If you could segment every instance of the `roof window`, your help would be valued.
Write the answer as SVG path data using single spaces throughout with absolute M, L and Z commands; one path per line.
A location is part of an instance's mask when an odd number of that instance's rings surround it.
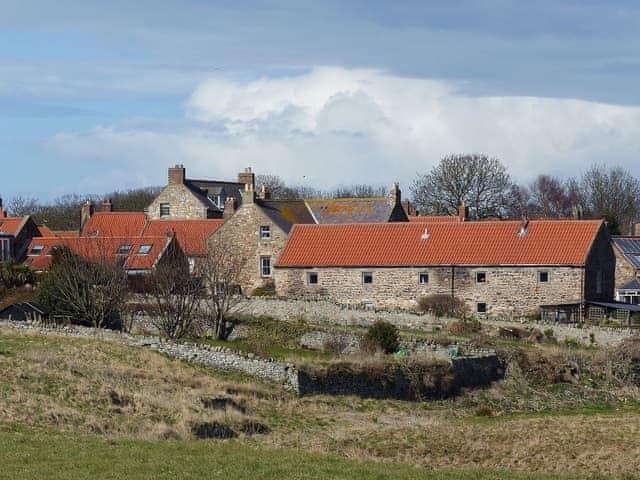
M 130 244 L 122 244 L 118 249 L 116 253 L 119 255 L 127 255 L 130 251 L 132 247 L 132 245 Z
M 33 247 L 28 254 L 30 256 L 37 256 L 41 254 L 44 249 L 44 245 L 34 245 Z
M 145 255 L 149 254 L 153 246 L 152 244 L 141 244 L 137 252 L 138 255 Z

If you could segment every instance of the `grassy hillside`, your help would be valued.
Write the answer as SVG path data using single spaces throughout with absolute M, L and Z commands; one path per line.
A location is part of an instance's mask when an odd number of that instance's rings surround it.
M 236 374 L 224 373 L 192 366 L 146 350 L 91 340 L 41 336 L 0 329 L 0 465 L 6 478 L 86 478 L 87 471 L 101 472 L 101 478 L 193 478 L 218 472 L 229 478 L 388 478 L 480 478 L 565 478 L 560 476 L 540 476 L 542 472 L 615 475 L 628 478 L 640 470 L 640 416 L 638 387 L 597 383 L 604 381 L 579 369 L 572 375 L 553 365 L 553 355 L 563 355 L 579 364 L 578 354 L 557 348 L 541 360 L 535 357 L 543 353 L 531 349 L 509 367 L 506 381 L 489 389 L 471 392 L 452 400 L 416 403 L 327 396 L 295 397 L 270 384 Z M 230 440 L 194 440 L 202 433 L 236 437 Z M 536 472 L 532 477 L 506 472 Z

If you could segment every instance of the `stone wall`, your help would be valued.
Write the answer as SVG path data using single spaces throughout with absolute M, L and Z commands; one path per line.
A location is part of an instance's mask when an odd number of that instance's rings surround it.
M 273 285 L 273 267 L 284 248 L 288 235 L 268 217 L 257 204 L 243 200 L 243 204 L 211 237 L 208 244 L 211 249 L 217 240 L 226 245 L 233 245 L 234 254 L 245 260 L 240 283 L 244 294 L 250 294 L 254 289 Z M 262 256 L 271 258 L 272 276 L 264 278 L 261 274 L 260 261 Z M 270 232 L 270 239 L 261 239 L 260 226 L 269 226 Z
M 622 253 L 619 249 L 614 247 L 613 250 L 615 254 L 615 259 L 616 263 L 615 268 L 615 284 L 616 288 L 618 288 L 629 281 L 633 279 L 636 275 L 636 269 L 629 262 Z
M 454 295 L 465 302 L 470 312 L 476 312 L 478 302 L 486 303 L 487 315 L 511 318 L 536 314 L 540 305 L 572 302 L 581 298 L 583 269 L 578 267 L 423 267 L 359 268 L 342 267 L 320 268 L 275 268 L 276 291 L 279 296 L 291 298 L 322 298 L 341 304 L 369 304 L 378 309 L 391 309 L 396 308 L 415 309 L 419 297 L 434 294 Z M 307 275 L 311 272 L 318 273 L 318 285 L 307 284 Z M 374 283 L 364 284 L 362 280 L 362 272 L 372 272 Z M 429 281 L 425 284 L 419 284 L 419 275 L 422 271 L 428 273 Z M 538 272 L 548 272 L 548 282 L 538 282 Z M 476 280 L 477 273 L 484 273 L 486 281 L 479 284 Z
M 149 219 L 157 219 L 161 218 L 172 219 L 207 219 L 207 209 L 197 197 L 183 184 L 172 184 L 166 186 L 148 207 L 147 215 Z M 170 215 L 166 216 L 160 217 L 160 203 L 169 203 L 170 207 Z

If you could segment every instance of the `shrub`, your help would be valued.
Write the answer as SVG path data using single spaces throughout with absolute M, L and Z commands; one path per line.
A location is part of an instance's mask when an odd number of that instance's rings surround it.
M 453 335 L 467 335 L 481 331 L 481 325 L 478 319 L 473 319 L 472 321 L 458 320 L 451 322 L 446 325 L 446 329 Z
M 3 286 L 8 289 L 25 285 L 25 284 L 29 283 L 33 284 L 35 280 L 35 276 L 32 270 L 20 264 L 11 261 L 0 265 L 0 286 Z
M 376 343 L 387 353 L 393 353 L 397 351 L 399 347 L 399 336 L 397 327 L 387 321 L 378 319 L 368 330 L 365 337 L 366 339 Z
M 452 315 L 458 317 L 464 317 L 467 313 L 467 309 L 465 303 L 459 298 L 444 294 L 435 294 L 433 295 L 425 296 L 418 298 L 418 309 L 423 312 L 428 312 L 432 314 L 437 318 L 447 315 Z

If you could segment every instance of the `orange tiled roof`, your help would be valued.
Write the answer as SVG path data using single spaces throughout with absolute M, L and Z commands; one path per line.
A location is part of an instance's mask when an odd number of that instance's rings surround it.
M 182 220 L 159 219 L 150 221 L 144 231 L 145 235 L 165 236 L 170 232 L 174 232 L 177 240 L 180 246 L 187 256 L 201 256 L 206 255 L 207 249 L 206 241 L 209 235 L 219 228 L 224 221 L 222 219 Z
M 11 235 L 16 235 L 19 228 L 25 219 L 27 217 L 5 217 L 0 219 L 0 232 Z
M 151 270 L 172 238 L 165 236 L 137 236 L 133 237 L 68 237 L 64 238 L 56 237 L 41 237 L 32 239 L 29 246 L 27 259 L 24 264 L 35 270 L 46 270 L 50 267 L 52 259 L 51 248 L 58 246 L 66 246 L 73 252 L 87 259 L 94 261 L 106 261 L 121 265 L 127 270 Z M 119 254 L 118 250 L 123 245 L 132 245 L 127 254 Z M 145 254 L 139 254 L 141 245 L 151 245 L 149 252 Z M 44 247 L 36 253 L 32 253 L 35 247 Z
M 443 223 L 460 222 L 460 217 L 456 216 L 443 215 L 439 216 L 420 216 L 410 215 L 408 217 L 410 222 L 419 223 Z
M 525 235 L 519 236 L 521 221 L 499 221 L 444 223 L 400 223 L 321 225 L 295 225 L 276 267 L 378 266 L 477 265 L 583 265 L 597 233 L 603 224 L 601 220 L 542 220 L 530 221 Z
M 37 227 L 41 237 L 49 237 L 56 236 L 47 226 L 43 224 L 38 224 Z
M 145 225 L 146 217 L 143 212 L 96 212 L 87 221 L 82 230 L 82 236 L 89 236 L 112 237 L 121 236 L 132 236 L 141 234 Z
M 52 231 L 52 235 L 42 235 L 45 236 L 54 236 L 62 238 L 70 238 L 79 237 L 79 233 L 78 230 L 67 230 L 65 231 Z

